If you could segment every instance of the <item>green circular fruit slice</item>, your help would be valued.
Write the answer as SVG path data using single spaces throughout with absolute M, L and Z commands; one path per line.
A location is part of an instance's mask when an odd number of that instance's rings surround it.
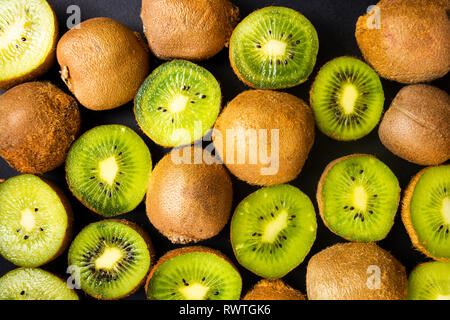
M 66 163 L 67 180 L 71 191 L 86 207 L 101 215 L 108 217 L 116 216 L 134 210 L 144 198 L 152 165 L 150 152 L 144 141 L 130 128 L 120 125 L 106 125 L 93 128 L 76 140 L 69 151 Z
M 190 144 L 204 136 L 214 124 L 219 114 L 221 106 L 221 90 L 218 82 L 209 71 L 191 62 L 180 60 L 175 60 L 164 64 L 159 67 L 148 77 L 139 90 L 135 100 L 135 112 L 137 121 L 144 132 L 157 144 L 167 147 L 172 147 Z
M 70 222 L 64 202 L 57 191 L 37 176 L 29 175 L 20 175 L 9 179 L 0 184 L 0 254 L 6 259 L 19 266 L 28 267 L 35 267 L 45 264 L 57 256 L 65 244 Z
M 422 264 L 412 271 L 409 277 L 407 300 L 450 300 L 450 262 L 438 262 L 431 262 Z
M 304 259 L 315 241 L 317 225 L 315 211 L 313 205 L 308 197 L 298 189 L 289 185 L 279 185 L 261 189 L 251 194 L 238 205 L 231 222 L 231 243 L 237 259 L 241 265 L 258 275 L 265 278 L 281 278 L 301 263 Z
M 230 59 L 234 70 L 241 80 L 253 87 L 265 89 L 276 89 L 293 87 L 306 81 L 315 66 L 319 46 L 319 42 L 316 30 L 309 20 L 297 11 L 283 7 L 267 7 L 254 12 L 244 19 L 235 29 L 230 40 Z

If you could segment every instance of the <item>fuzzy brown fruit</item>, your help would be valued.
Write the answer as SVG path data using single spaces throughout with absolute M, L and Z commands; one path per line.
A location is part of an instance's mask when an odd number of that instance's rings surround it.
M 432 86 L 431 85 L 412 85 L 402 88 L 393 101 L 390 107 L 385 114 L 378 131 L 380 139 L 386 148 L 398 156 L 413 163 L 421 165 L 436 165 L 447 161 L 450 157 L 450 96 L 444 91 Z
M 204 162 L 195 165 L 194 160 L 195 154 L 203 154 L 203 150 L 199 147 L 193 148 L 189 146 L 175 152 L 179 151 L 186 155 L 185 162 L 175 163 L 172 157 L 172 152 L 166 155 L 156 166 L 150 177 L 147 193 L 146 204 L 147 215 L 152 224 L 164 235 L 174 243 L 188 243 L 208 239 L 218 234 L 223 228 L 230 217 L 233 194 L 231 180 L 225 168 L 219 164 L 208 164 Z
M 337 244 L 323 250 L 312 257 L 309 262 L 307 268 L 306 282 L 308 299 L 313 300 L 402 300 L 406 298 L 408 282 L 404 266 L 389 253 L 374 243 L 346 243 L 344 244 Z
M 116 108 L 132 100 L 143 82 L 150 72 L 150 58 L 148 48 L 138 34 L 133 32 L 121 23 L 109 18 L 94 18 L 81 23 L 78 28 L 73 28 L 62 37 L 57 46 L 57 58 L 61 68 L 61 76 L 63 80 L 81 104 L 88 109 L 101 111 Z
M 356 38 L 361 51 L 366 59 L 382 77 L 404 83 L 414 83 L 430 81 L 444 76 L 450 69 L 450 21 L 448 17 L 448 11 L 450 7 L 450 1 L 446 0 L 381 0 L 373 11 L 359 18 L 356 27 Z
M 192 60 L 202 60 L 207 59 L 215 55 L 226 46 L 239 17 L 239 10 L 228 0 L 147 0 L 143 0 L 141 16 L 146 36 L 152 51 L 158 58 L 168 60 L 174 58 Z
M 249 90 L 240 94 L 229 103 L 217 120 L 213 137 L 216 151 L 230 171 L 240 179 L 254 185 L 262 185 L 267 186 L 285 183 L 295 179 L 301 171 L 314 142 L 315 132 L 315 125 L 312 110 L 305 102 L 291 94 L 265 90 Z
M 0 155 L 14 168 L 22 173 L 41 174 L 52 170 L 64 163 L 68 150 L 78 134 L 81 126 L 81 119 L 78 105 L 74 98 L 68 95 L 52 84 L 47 82 L 30 82 L 14 87 L 0 96 L 0 146 Z
M 281 280 L 269 280 L 263 279 L 256 284 L 244 297 L 243 300 L 306 300 L 305 296 L 300 292 L 287 285 Z

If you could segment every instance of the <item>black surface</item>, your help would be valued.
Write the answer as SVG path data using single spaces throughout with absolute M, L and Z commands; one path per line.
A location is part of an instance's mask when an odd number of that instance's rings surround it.
M 344 55 L 361 57 L 354 35 L 355 24 L 358 17 L 366 12 L 367 7 L 376 1 L 369 0 L 233 0 L 235 4 L 241 8 L 241 19 L 254 10 L 270 5 L 286 6 L 298 10 L 312 22 L 319 34 L 320 46 L 317 64 L 311 78 L 315 77 L 319 68 L 329 60 Z M 412 176 L 422 168 L 409 163 L 395 156 L 381 145 L 375 129 L 370 135 L 356 142 L 337 142 L 317 131 L 316 140 L 302 173 L 291 184 L 297 186 L 309 196 L 317 208 L 315 194 L 318 181 L 323 170 L 329 162 L 339 157 L 354 153 L 367 153 L 375 155 L 389 166 L 397 176 L 403 190 Z M 49 0 L 56 12 L 60 23 L 60 33 L 67 31 L 66 20 L 69 16 L 66 12 L 68 6 L 75 4 L 81 7 L 82 21 L 94 17 L 105 16 L 119 20 L 133 30 L 142 32 L 142 26 L 139 16 L 141 0 Z M 144 138 L 150 149 L 155 165 L 168 150 L 156 145 L 139 130 L 132 111 L 132 104 L 130 103 L 120 108 L 104 112 L 95 112 L 82 108 L 83 132 L 97 125 L 114 123 L 127 125 L 135 130 Z M 419 263 L 428 259 L 413 249 L 398 213 L 395 225 L 385 240 L 378 244 L 389 251 L 405 265 L 408 272 Z M 237 79 L 230 67 L 227 48 L 212 59 L 199 63 L 213 73 L 222 85 L 224 105 L 241 92 L 248 88 Z M 328 231 L 318 216 L 318 231 L 316 241 L 310 253 L 302 264 L 283 279 L 289 284 L 305 293 L 305 276 L 307 263 L 312 255 L 332 244 L 346 241 Z M 243 279 L 243 294 L 258 281 L 258 277 L 238 265 L 229 242 L 229 224 L 217 237 L 200 243 L 220 250 L 230 257 L 239 268 Z M 143 202 L 135 211 L 120 217 L 136 222 L 149 232 L 159 257 L 170 249 L 176 248 L 151 225 L 146 216 Z M 70 197 L 75 215 L 74 230 L 76 234 L 89 223 L 103 219 L 84 207 L 75 198 Z M 257 189 L 233 178 L 234 194 L 233 208 L 246 196 Z M 67 252 L 42 268 L 65 277 Z M 386 97 L 385 110 L 402 85 L 398 83 L 382 80 Z M 65 181 L 63 167 L 44 175 L 65 189 L 67 195 L 71 196 Z M 305 83 L 286 91 L 308 101 L 312 79 Z M 59 77 L 57 65 L 44 78 L 67 90 Z M 0 177 L 7 178 L 19 174 L 0 159 Z M 0 276 L 16 267 L 0 257 Z M 448 84 L 448 76 L 432 83 L 445 90 Z M 146 299 L 143 288 L 127 299 Z M 162 62 L 152 57 L 152 68 L 156 67 Z

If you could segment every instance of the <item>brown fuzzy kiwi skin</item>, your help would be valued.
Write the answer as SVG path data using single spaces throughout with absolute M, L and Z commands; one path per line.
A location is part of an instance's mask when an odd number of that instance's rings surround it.
M 156 57 L 165 60 L 176 58 L 196 61 L 208 59 L 220 52 L 227 44 L 239 18 L 239 9 L 228 0 L 168 0 L 164 1 L 154 0 L 142 0 L 141 18 L 146 36 L 151 50 Z
M 357 22 L 355 35 L 361 51 L 366 59 L 382 77 L 402 83 L 410 83 L 427 82 L 444 76 L 450 69 L 450 23 L 447 12 L 450 8 L 450 1 L 446 0 L 382 0 L 378 4 L 381 25 L 379 29 L 368 25 L 373 17 L 372 13 L 359 17 Z
M 403 300 L 406 298 L 408 282 L 406 272 L 404 266 L 388 252 L 378 246 L 374 243 L 351 243 L 337 244 L 327 248 L 313 256 L 310 260 L 307 267 L 306 283 L 308 299 L 313 300 Z M 370 272 L 369 266 L 375 266 L 380 268 L 380 289 L 370 289 L 367 285 L 370 276 L 375 276 L 374 272 Z
M 304 101 L 290 94 L 286 93 L 267 90 L 249 90 L 240 94 L 229 103 L 216 122 L 214 130 L 221 135 L 223 139 L 219 139 L 213 135 L 214 144 L 217 152 L 229 170 L 240 179 L 252 185 L 268 186 L 286 183 L 296 178 L 302 169 L 314 142 L 315 134 L 315 124 L 312 110 Z M 227 130 L 238 128 L 257 130 L 263 129 L 268 130 L 267 135 L 267 152 L 270 153 L 271 129 L 279 129 L 279 164 L 278 173 L 271 175 L 262 175 L 260 170 L 271 166 L 260 162 L 260 158 L 256 164 L 250 164 L 248 140 L 243 149 L 237 150 L 240 144 L 234 143 L 234 164 L 223 156 L 227 148 Z M 238 153 L 245 152 L 245 163 L 236 163 Z
M 426 256 L 439 261 L 449 262 L 450 259 L 443 257 L 438 257 L 434 256 L 425 248 L 423 244 L 420 240 L 415 230 L 411 220 L 411 216 L 410 207 L 415 188 L 420 179 L 424 173 L 434 167 L 428 167 L 423 169 L 419 172 L 413 177 L 405 190 L 404 195 L 402 202 L 402 206 L 401 215 L 403 223 L 414 247 Z
M 151 223 L 172 242 L 184 244 L 208 239 L 217 235 L 227 223 L 230 217 L 233 197 L 232 183 L 227 171 L 221 164 L 207 164 L 203 162 L 199 164 L 194 164 L 193 159 L 196 150 L 203 153 L 201 147 L 189 147 L 182 148 L 183 153 L 187 148 L 191 148 L 191 164 L 176 164 L 172 162 L 171 153 L 167 154 L 155 167 L 149 179 L 146 201 L 146 212 Z
M 450 159 L 450 96 L 444 91 L 430 85 L 420 84 L 407 86 L 401 89 L 392 102 L 391 106 L 386 112 L 380 125 L 378 133 L 381 141 L 387 149 L 401 158 L 413 163 L 421 165 L 437 165 Z
M 263 279 L 256 284 L 244 297 L 243 300 L 306 300 L 305 296 L 299 291 L 293 288 L 286 284 L 281 280 L 271 280 Z
M 61 77 L 68 87 L 83 106 L 89 109 L 97 111 L 107 110 L 119 107 L 132 100 L 143 82 L 150 72 L 150 56 L 148 48 L 139 35 L 117 21 L 109 18 L 94 18 L 81 23 L 78 28 L 74 28 L 67 32 L 60 40 L 57 47 L 57 57 L 61 70 Z
M 57 18 L 55 13 L 53 9 L 49 3 L 49 6 L 53 12 L 54 28 L 54 33 L 53 37 L 51 50 L 49 51 L 47 56 L 43 63 L 33 70 L 25 74 L 15 78 L 6 80 L 0 80 L 0 90 L 7 90 L 18 84 L 26 82 L 37 78 L 45 74 L 54 64 L 56 60 L 56 48 L 59 32 L 59 27 Z
M 53 170 L 63 164 L 72 143 L 78 135 L 81 127 L 81 115 L 76 100 L 49 82 L 30 82 L 16 86 L 0 96 L 0 137 L 0 155 L 8 162 L 10 166 L 23 173 L 40 174 Z

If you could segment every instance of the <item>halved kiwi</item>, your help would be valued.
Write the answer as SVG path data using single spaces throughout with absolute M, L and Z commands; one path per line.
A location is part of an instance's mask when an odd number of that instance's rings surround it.
M 244 19 L 235 29 L 230 40 L 230 61 L 235 72 L 242 81 L 251 87 L 265 89 L 277 89 L 293 87 L 306 81 L 315 66 L 319 45 L 317 33 L 314 27 L 306 17 L 293 9 L 282 7 L 267 7 L 254 12 Z
M 57 20 L 52 8 L 46 0 L 0 0 L 0 90 L 5 90 L 15 85 L 38 77 L 47 72 L 54 62 L 55 58 L 55 50 L 58 33 L 58 25 Z
M 402 219 L 413 244 L 418 249 L 424 254 L 437 260 L 450 261 L 450 165 L 444 165 L 440 166 L 426 168 L 419 172 L 411 181 L 405 192 L 402 204 Z
M 359 139 L 370 133 L 376 126 L 381 118 L 384 102 L 384 93 L 380 79 L 374 70 L 369 66 L 358 59 L 350 57 L 340 57 L 329 62 L 323 66 L 316 77 L 310 92 L 310 100 L 318 128 L 325 134 L 334 139 L 346 141 Z
M 69 288 L 65 282 L 56 276 L 48 272 L 38 268 L 19 268 L 9 272 L 0 278 L 0 300 L 79 300 L 78 296 L 74 290 Z
M 80 281 L 81 290 L 98 299 L 107 300 L 123 298 L 129 295 L 139 288 L 148 272 L 151 264 L 153 251 L 149 237 L 136 225 L 125 220 L 106 220 L 93 223 L 84 228 L 77 236 L 71 245 L 68 256 L 69 266 L 73 276 Z
M 209 71 L 191 62 L 180 60 L 175 60 L 166 63 L 157 68 L 145 81 L 141 87 L 135 99 L 135 112 L 137 121 L 144 132 L 157 144 L 167 147 L 179 146 L 189 144 L 203 137 L 214 124 L 219 114 L 221 106 L 221 91 L 219 83 Z
M 372 155 L 355 154 L 334 160 L 327 166 L 322 175 L 317 190 L 317 198 L 320 214 L 325 224 L 331 231 L 348 240 L 365 242 L 378 241 L 386 237 L 393 225 L 400 198 L 400 188 L 398 180 L 392 171 L 382 162 Z
M 275 280 L 269 280 L 263 279 L 256 284 L 244 297 L 243 300 L 306 300 L 305 296 L 299 291 L 289 286 L 279 279 Z
M 74 142 L 68 154 L 66 165 L 66 176 L 69 187 L 72 192 L 86 207 L 103 216 L 110 217 L 129 212 L 136 208 L 143 199 L 145 195 L 148 180 L 152 166 L 152 162 L 150 152 L 144 141 L 131 129 L 122 125 L 105 125 L 91 129 Z
M 450 262 L 444 262 L 436 261 L 434 262 L 429 262 L 421 264 L 412 271 L 409 277 L 407 300 L 450 300 Z
M 177 249 L 170 251 L 163 256 L 153 268 L 147 280 L 146 287 L 146 291 L 148 299 L 155 300 L 239 300 L 242 286 L 242 280 L 240 274 L 227 257 L 220 252 L 209 248 L 196 246 Z
M 231 222 L 231 243 L 238 262 L 243 266 L 259 276 L 266 278 L 281 278 L 301 263 L 304 259 L 315 241 L 317 228 L 316 217 L 313 205 L 309 198 L 297 188 L 289 185 L 279 185 L 260 189 L 247 197 L 237 207 Z
M 69 202 L 58 188 L 36 176 L 30 175 L 21 175 L 9 179 L 0 184 L 0 254 L 6 259 L 19 266 L 28 267 L 37 267 L 47 263 L 61 254 L 66 248 L 71 235 L 72 212 Z

